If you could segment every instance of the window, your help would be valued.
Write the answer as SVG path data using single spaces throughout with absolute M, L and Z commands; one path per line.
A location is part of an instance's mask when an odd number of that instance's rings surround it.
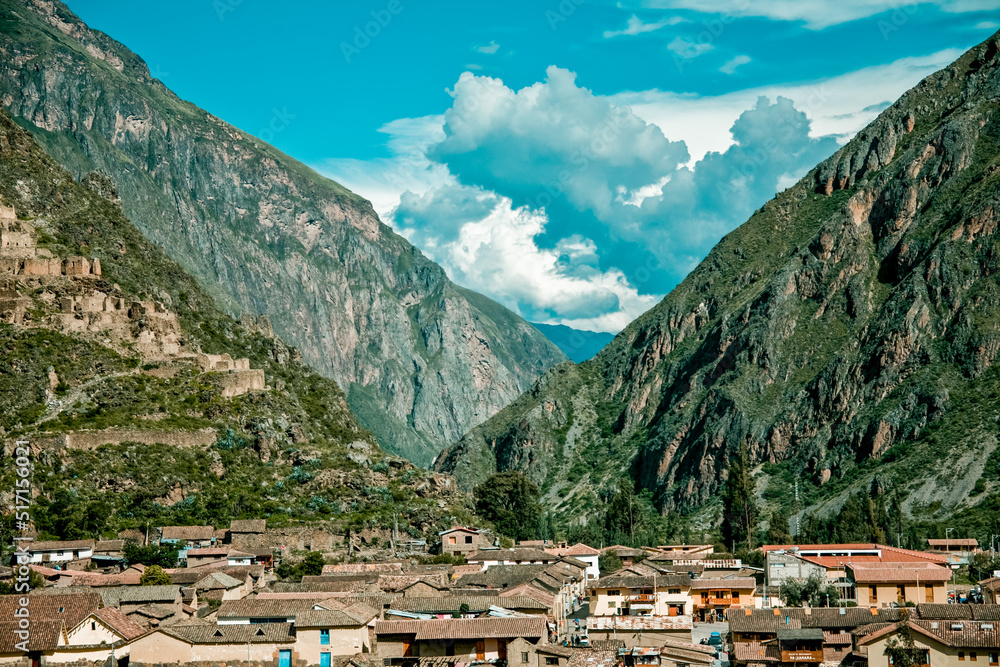
M 934 587 L 931 585 L 925 585 L 925 602 L 930 603 L 934 603 Z
M 545 657 L 545 665 L 558 665 L 559 663 L 558 658 L 556 657 Z
M 465 543 L 468 544 L 472 544 L 473 540 L 472 536 L 465 536 Z
M 620 590 L 608 590 L 608 596 L 620 596 Z
M 523 664 L 527 664 L 529 659 L 529 655 L 528 652 L 522 652 L 521 655 L 521 663 Z
M 671 595 L 680 595 L 681 593 L 681 589 L 677 588 L 670 588 L 672 589 L 668 589 L 668 594 Z
M 740 598 L 740 594 L 739 591 L 733 591 L 732 594 L 732 598 L 734 602 L 738 602 Z
M 608 605 L 609 608 L 616 608 L 617 605 L 615 601 L 608 601 L 607 605 Z
M 91 622 L 91 629 L 92 631 L 96 630 L 96 622 Z
M 958 654 L 958 660 L 960 661 L 964 661 L 965 659 L 965 653 L 962 651 L 961 650 Z
M 330 629 L 320 629 L 320 645 L 330 645 Z
M 877 586 L 873 585 L 869 585 L 869 602 L 876 602 L 878 598 L 877 590 Z
M 455 536 L 451 536 L 447 539 L 449 540 L 449 544 L 451 544 L 453 545 L 457 543 L 456 537 Z
M 989 661 L 990 665 L 996 666 L 996 665 L 1000 664 L 1000 654 L 992 651 L 989 655 Z
M 970 661 L 977 661 L 977 652 L 970 652 Z
M 897 585 L 897 599 L 900 600 L 905 601 L 906 597 L 906 591 L 905 586 L 901 585 Z

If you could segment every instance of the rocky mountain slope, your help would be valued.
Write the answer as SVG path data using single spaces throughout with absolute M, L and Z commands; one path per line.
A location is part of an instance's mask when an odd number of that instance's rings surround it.
M 500 305 L 452 284 L 441 269 L 379 221 L 370 204 L 263 142 L 180 99 L 150 75 L 142 59 L 102 33 L 89 29 L 61 3 L 44 0 L 0 0 L 0 101 L 68 171 L 78 176 L 95 170 L 108 176 L 121 196 L 124 211 L 140 230 L 201 283 L 228 314 L 268 314 L 275 332 L 302 351 L 303 359 L 343 388 L 355 413 L 387 448 L 425 464 L 442 447 L 510 402 L 564 355 L 537 330 Z
M 802 485 L 802 506 L 813 512 L 833 512 L 851 489 L 864 488 L 875 476 L 903 492 L 905 511 L 938 518 L 968 508 L 997 493 L 1000 476 L 983 468 L 997 444 L 1000 336 L 1000 238 L 997 233 L 1000 205 L 1000 38 L 994 37 L 914 87 L 839 151 L 725 237 L 680 285 L 586 364 L 557 366 L 510 406 L 444 452 L 436 465 L 472 485 L 494 470 L 521 469 L 541 484 L 555 512 L 600 507 L 610 482 L 628 473 L 667 511 L 715 507 L 731 459 L 744 441 L 758 466 L 758 485 L 765 502 L 790 502 L 792 484 Z
M 12 456 L 17 439 L 30 441 L 36 527 L 50 535 L 70 539 L 114 534 L 119 528 L 205 522 L 224 526 L 230 519 L 268 517 L 274 526 L 293 521 L 330 521 L 337 530 L 393 525 L 394 515 L 418 534 L 469 514 L 453 480 L 387 455 L 351 413 L 340 388 L 302 363 L 298 352 L 273 335 L 265 317 L 239 323 L 222 313 L 197 282 L 129 223 L 110 181 L 94 173 L 77 182 L 0 108 L 0 438 L 6 456 Z M 0 472 L 7 503 L 16 485 L 13 466 Z

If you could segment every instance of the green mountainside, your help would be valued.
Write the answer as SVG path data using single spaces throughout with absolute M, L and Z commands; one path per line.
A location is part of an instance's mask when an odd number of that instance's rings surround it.
M 996 450 L 1000 416 L 1000 235 L 1000 38 L 994 37 L 913 88 L 842 148 L 724 238 L 676 290 L 622 332 L 590 362 L 556 366 L 512 404 L 442 453 L 435 465 L 471 487 L 495 470 L 522 470 L 542 487 L 548 507 L 565 523 L 573 517 L 599 517 L 618 478 L 629 474 L 662 511 L 681 511 L 712 526 L 722 510 L 719 499 L 731 463 L 746 444 L 762 506 L 814 516 L 814 523 L 836 515 L 854 493 L 890 489 L 907 518 L 931 523 L 953 517 L 970 532 L 997 525 L 995 507 L 1000 507 L 1000 451 Z
M 238 323 L 222 312 L 194 279 L 138 231 L 123 214 L 110 181 L 94 173 L 77 182 L 0 108 L 0 205 L 15 207 L 18 220 L 4 222 L 0 252 L 0 432 L 7 457 L 13 455 L 15 442 L 24 437 L 31 443 L 36 526 L 46 534 L 71 539 L 112 533 L 121 528 L 193 523 L 224 525 L 234 518 L 268 518 L 274 527 L 298 521 L 326 521 L 343 530 L 393 525 L 394 514 L 417 535 L 468 514 L 463 497 L 448 490 L 455 484 L 386 454 L 353 416 L 338 385 L 304 365 L 297 350 L 271 335 L 263 318 Z M 99 260 L 103 273 L 78 276 L 11 274 L 19 264 L 9 231 L 21 227 L 37 235 L 37 256 L 58 263 L 76 255 Z M 227 396 L 227 388 L 240 372 L 204 372 L 197 353 L 248 358 L 250 369 L 262 369 L 267 388 Z M 15 487 L 14 466 L 7 466 L 0 476 L 9 495 Z M 123 311 L 107 310 L 114 302 L 127 304 Z
M 556 325 L 536 323 L 531 324 L 544 334 L 572 361 L 579 363 L 587 360 L 593 357 L 614 338 L 613 334 L 574 329 L 564 325 Z
M 122 198 L 122 209 L 143 234 L 191 274 L 230 316 L 267 314 L 276 333 L 300 350 L 307 363 L 342 386 L 355 413 L 388 450 L 425 465 L 444 446 L 509 403 L 564 355 L 536 329 L 496 303 L 452 284 L 443 271 L 380 221 L 369 203 L 265 143 L 179 98 L 151 75 L 141 58 L 107 36 L 86 26 L 61 2 L 0 1 L 0 103 L 76 178 L 94 171 L 107 175 Z

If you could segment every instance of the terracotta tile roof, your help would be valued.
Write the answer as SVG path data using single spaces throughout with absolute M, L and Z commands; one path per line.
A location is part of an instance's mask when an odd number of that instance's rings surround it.
M 852 645 L 852 635 L 847 632 L 828 632 L 824 631 L 824 645 L 844 645 L 848 646 Z
M 862 563 L 848 565 L 855 582 L 862 584 L 871 584 L 900 582 L 904 583 L 915 582 L 940 583 L 947 582 L 952 576 L 950 569 L 931 563 Z
M 691 581 L 691 590 L 728 590 L 737 589 L 739 590 L 756 589 L 756 580 L 748 577 L 730 578 L 723 578 L 699 578 Z
M 168 540 L 209 540 L 214 536 L 215 530 L 213 526 L 167 526 L 161 528 L 161 539 Z
M 496 565 L 488 568 L 487 570 L 461 576 L 456 583 L 461 586 L 471 586 L 501 588 L 515 586 L 533 581 L 548 568 L 544 565 Z
M 600 555 L 601 551 L 582 543 L 578 543 L 562 550 L 556 550 L 556 553 L 562 556 L 589 556 Z
M 494 549 L 477 551 L 466 555 L 466 560 L 470 563 L 474 562 L 495 561 L 542 561 L 548 563 L 554 562 L 559 559 L 555 555 L 538 549 L 528 548 L 512 548 L 510 549 Z
M 187 550 L 187 554 L 188 558 L 193 557 L 201 558 L 210 557 L 219 557 L 224 558 L 228 556 L 230 552 L 230 549 L 225 547 L 206 547 L 202 548 L 192 548 Z
M 145 633 L 145 628 L 121 612 L 117 609 L 110 607 L 104 607 L 91 614 L 96 618 L 126 640 L 129 640 Z M 85 618 L 83 622 L 87 622 Z
M 134 586 L 122 587 L 118 602 L 131 604 L 142 603 L 175 603 L 181 598 L 179 585 L 156 585 L 154 586 Z
M 243 598 L 245 599 L 223 601 L 217 612 L 218 619 L 229 618 L 265 618 L 294 617 L 296 613 L 309 610 L 314 606 L 315 601 L 307 599 L 277 599 Z
M 449 529 L 439 532 L 438 535 L 441 536 L 454 532 L 461 532 L 473 534 L 478 535 L 479 531 L 473 528 L 458 526 L 456 526 Z
M 973 538 L 954 538 L 950 539 L 928 538 L 927 541 L 928 545 L 933 547 L 942 546 L 946 547 L 951 546 L 969 547 L 974 548 L 978 546 L 978 541 Z
M 734 649 L 732 658 L 738 662 L 748 662 L 769 663 L 781 661 L 781 653 L 779 647 L 775 644 L 764 645 L 759 642 L 736 642 L 733 647 Z
M 266 519 L 251 519 L 247 520 L 235 520 L 231 521 L 230 528 L 230 533 L 264 533 L 266 530 Z
M 627 558 L 645 558 L 647 554 L 644 550 L 632 548 L 620 545 L 614 545 L 603 549 L 602 553 L 607 553 L 613 551 L 620 557 Z
M 403 574 L 402 562 L 393 562 L 391 563 L 354 563 L 328 564 L 324 565 L 322 571 L 324 574 L 333 573 L 368 573 L 372 572 L 386 574 Z
M 145 539 L 145 533 L 138 529 L 124 529 L 118 532 L 118 537 L 124 540 L 133 540 L 141 544 Z
M 115 540 L 105 540 L 97 541 L 94 547 L 95 553 L 100 553 L 119 552 L 123 550 L 125 539 L 117 539 Z
M 845 551 L 878 549 L 879 545 L 872 543 L 835 543 L 833 544 L 826 544 L 774 545 L 765 545 L 761 547 L 764 552 L 781 550 L 784 551 L 790 551 L 797 548 L 799 551 L 822 550 L 836 550 Z
M 50 651 L 56 648 L 63 633 L 63 620 L 38 620 L 32 619 L 27 647 L 29 651 Z M 0 623 L 0 654 L 16 654 L 23 655 L 22 651 L 15 646 L 23 640 L 15 633 L 20 630 L 18 622 L 3 619 Z
M 598 589 L 615 588 L 652 588 L 655 580 L 656 588 L 689 588 L 693 580 L 685 574 L 673 574 L 653 576 L 640 576 L 625 572 L 618 572 L 613 574 L 602 577 L 587 587 Z
M 295 613 L 295 625 L 303 627 L 358 627 L 366 625 L 371 621 L 379 616 L 379 612 L 363 603 L 356 603 L 348 607 L 341 609 L 334 609 L 308 610 Z
M 146 604 L 138 607 L 129 612 L 130 615 L 136 614 L 141 616 L 161 620 L 172 617 L 176 612 L 172 609 L 156 604 Z
M 206 575 L 193 584 L 196 590 L 218 590 L 223 589 L 227 590 L 241 586 L 244 582 L 228 575 L 223 572 L 214 572 Z
M 264 624 L 207 625 L 201 624 L 191 625 L 177 624 L 162 628 L 157 631 L 174 637 L 188 643 L 197 644 L 237 644 L 258 643 L 293 643 L 297 640 L 294 635 L 294 625 L 287 623 L 266 623 Z
M 554 655 L 566 658 L 570 658 L 574 654 L 574 649 L 553 644 L 538 645 L 535 649 L 538 653 Z
M 517 638 L 547 637 L 547 620 L 542 617 L 532 617 L 502 618 L 488 617 L 490 618 L 380 621 L 375 624 L 375 635 L 398 634 L 415 635 L 415 640 L 452 639 Z
M 36 621 L 58 621 L 65 624 L 66 629 L 74 627 L 84 618 L 99 608 L 100 604 L 100 597 L 96 592 L 62 594 L 58 593 L 40 594 L 33 592 L 28 596 L 31 616 L 32 629 Z M 14 619 L 13 613 L 20 606 L 19 601 L 24 595 L 0 595 L 0 620 Z
M 568 667 L 614 667 L 617 663 L 617 649 L 624 647 L 624 642 L 620 640 L 592 640 L 590 648 L 576 648 L 569 660 Z
M 44 541 L 32 542 L 29 546 L 30 552 L 47 551 L 92 549 L 95 545 L 95 541 L 91 539 L 87 540 L 65 541 Z
M 469 596 L 409 597 L 402 597 L 393 602 L 392 608 L 402 611 L 432 613 L 449 613 L 459 611 L 463 604 L 467 605 L 471 613 L 487 611 L 492 605 L 512 610 L 535 609 L 547 609 L 550 605 L 530 597 L 522 596 L 501 597 L 497 595 L 485 596 L 474 595 Z
M 918 619 L 910 621 L 910 627 L 913 632 L 935 638 L 946 645 L 955 648 L 1000 648 L 1000 632 L 996 623 L 981 623 L 973 621 L 931 621 Z M 867 635 L 858 642 L 862 645 L 867 645 L 886 635 L 892 634 L 902 625 L 898 623 L 883 628 Z

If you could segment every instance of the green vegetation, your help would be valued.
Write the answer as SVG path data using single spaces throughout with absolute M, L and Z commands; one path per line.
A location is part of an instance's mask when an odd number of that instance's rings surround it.
M 171 568 L 176 567 L 179 549 L 176 545 L 165 544 L 159 545 L 140 545 L 132 540 L 126 540 L 123 547 L 123 555 L 129 565 L 141 564 L 148 567 L 157 566 L 163 568 Z
M 173 583 L 170 577 L 160 565 L 152 565 L 145 568 L 140 577 L 140 586 L 150 586 L 169 585 Z
M 309 551 L 302 560 L 294 563 L 282 563 L 278 565 L 275 571 L 278 577 L 284 580 L 293 581 L 298 581 L 304 576 L 317 576 L 322 574 L 323 567 L 326 563 L 324 556 L 320 552 L 314 551 Z
M 542 514 L 539 502 L 540 493 L 538 487 L 521 472 L 496 473 L 474 490 L 476 512 L 485 519 L 492 522 L 499 533 L 516 540 L 537 539 L 542 528 Z
M 755 547 L 755 535 L 759 518 L 759 509 L 756 502 L 755 485 L 751 475 L 749 459 L 745 442 L 740 448 L 738 457 L 730 463 L 728 476 L 722 494 L 722 503 L 724 511 L 721 529 L 722 537 L 732 552 L 744 547 L 748 552 Z

